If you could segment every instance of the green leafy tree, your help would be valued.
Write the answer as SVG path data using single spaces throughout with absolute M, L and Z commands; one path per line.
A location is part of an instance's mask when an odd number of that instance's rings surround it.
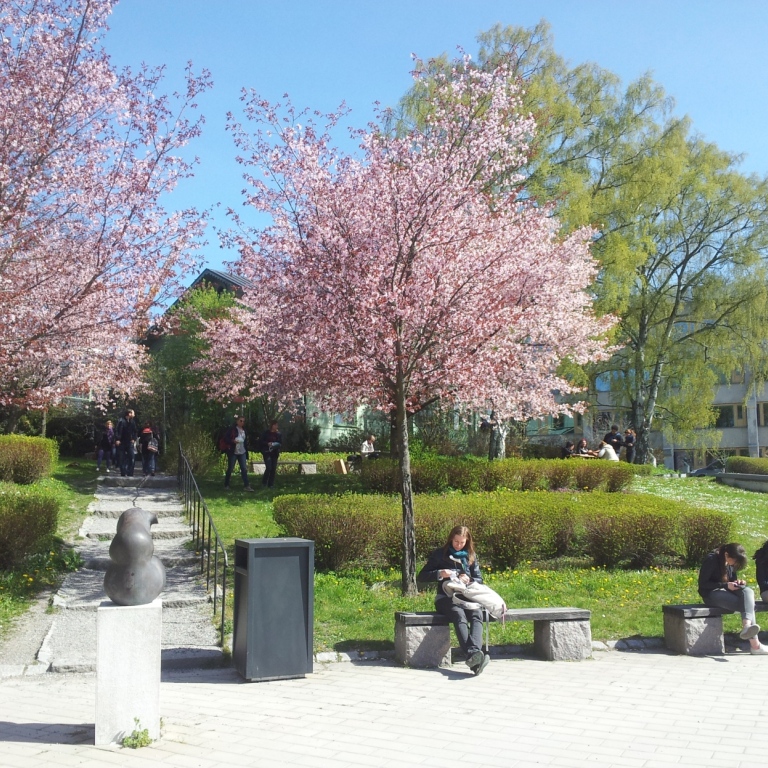
M 739 172 L 740 157 L 723 151 L 694 133 L 689 120 L 673 115 L 674 102 L 648 74 L 625 87 L 616 75 L 591 63 L 572 67 L 555 52 L 548 23 L 542 21 L 532 29 L 496 26 L 479 37 L 478 66 L 487 70 L 511 54 L 517 63 L 513 75 L 524 82 L 523 109 L 536 117 L 537 131 L 532 140 L 535 150 L 525 171 L 527 192 L 537 199 L 555 200 L 558 219 L 571 229 L 590 224 L 596 231 L 592 252 L 602 266 L 593 288 L 599 310 L 619 317 L 613 336 L 619 349 L 609 362 L 592 366 L 586 372 L 593 385 L 598 376 L 609 379 L 617 402 L 624 405 L 638 434 L 637 461 L 645 461 L 650 453 L 650 430 L 659 426 L 678 439 L 689 439 L 695 429 L 713 424 L 711 400 L 700 395 L 711 391 L 718 375 L 747 365 L 758 374 L 763 369 L 762 330 L 767 300 L 765 268 L 767 181 Z M 397 127 L 425 119 L 431 80 L 427 77 L 404 97 Z M 446 58 L 428 63 L 435 73 L 446 71 Z

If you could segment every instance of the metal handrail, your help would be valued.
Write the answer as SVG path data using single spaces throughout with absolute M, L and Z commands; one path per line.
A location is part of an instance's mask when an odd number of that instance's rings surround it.
M 179 490 L 196 547 L 200 552 L 200 572 L 206 571 L 206 588 L 210 590 L 211 576 L 211 551 L 213 547 L 213 610 L 216 617 L 218 603 L 219 563 L 219 554 L 222 560 L 221 597 L 221 613 L 220 628 L 222 645 L 224 642 L 225 608 L 227 581 L 228 559 L 225 549 L 183 450 L 180 442 L 178 448 L 179 458 L 177 479 L 178 477 Z

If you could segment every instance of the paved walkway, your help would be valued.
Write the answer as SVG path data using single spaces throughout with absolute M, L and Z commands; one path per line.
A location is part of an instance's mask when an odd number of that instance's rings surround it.
M 422 671 L 403 669 L 386 662 L 316 664 L 315 673 L 303 679 L 244 684 L 231 669 L 165 673 L 161 689 L 162 739 L 140 750 L 93 746 L 95 677 L 91 674 L 21 677 L 0 681 L 0 765 L 24 768 L 53 765 L 212 768 L 255 766 L 303 766 L 309 768 L 343 768 L 355 766 L 447 766 L 514 768 L 520 766 L 678 768 L 682 766 L 744 768 L 765 768 L 768 751 L 768 659 L 737 653 L 718 658 L 678 657 L 662 652 L 612 652 L 598 653 L 592 661 L 573 663 L 521 659 L 494 661 L 479 678 L 467 674 L 461 664 L 454 670 Z
M 164 667 L 203 666 L 222 662 L 222 653 L 212 621 L 212 612 L 206 592 L 199 579 L 199 560 L 187 545 L 190 540 L 189 527 L 182 518 L 183 509 L 178 499 L 176 477 L 127 478 L 107 475 L 99 478 L 94 500 L 89 506 L 89 515 L 83 522 L 75 546 L 82 558 L 85 567 L 68 575 L 53 598 L 52 614 L 41 613 L 42 606 L 34 606 L 31 623 L 39 630 L 26 632 L 24 618 L 21 622 L 21 647 L 0 660 L 0 677 L 51 672 L 91 672 L 95 670 L 96 650 L 96 608 L 107 599 L 103 589 L 104 574 L 109 564 L 109 546 L 114 536 L 119 515 L 133 505 L 157 513 L 159 522 L 151 527 L 156 554 L 166 566 L 167 585 L 161 596 L 163 603 L 163 637 L 162 662 Z

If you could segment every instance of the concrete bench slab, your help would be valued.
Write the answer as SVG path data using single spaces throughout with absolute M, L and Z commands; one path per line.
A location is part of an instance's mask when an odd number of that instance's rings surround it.
M 592 649 L 590 615 L 590 610 L 569 607 L 557 608 L 531 608 L 509 609 L 504 616 L 504 621 L 534 621 L 534 648 L 537 655 L 546 660 L 579 660 L 591 657 Z M 418 668 L 426 668 L 450 665 L 451 648 L 450 623 L 446 616 L 433 612 L 395 612 L 395 658 L 400 664 Z
M 732 613 L 723 609 L 699 604 L 662 605 L 664 625 L 664 640 L 667 648 L 676 653 L 688 655 L 722 655 L 725 651 L 722 616 Z M 768 612 L 768 603 L 756 601 L 755 612 Z
M 278 461 L 278 468 L 281 466 L 296 466 L 299 474 L 317 474 L 317 466 L 316 462 L 298 461 Z M 256 474 L 263 475 L 265 471 L 265 464 L 262 462 L 252 462 L 252 471 Z

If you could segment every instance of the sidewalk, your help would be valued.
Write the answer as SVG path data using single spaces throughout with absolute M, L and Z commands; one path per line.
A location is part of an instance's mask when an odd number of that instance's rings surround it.
M 0 681 L 0 764 L 20 768 L 57 765 L 210 768 L 257 766 L 300 766 L 316 768 L 350 768 L 360 766 L 448 766 L 510 768 L 525 766 L 671 768 L 689 767 L 763 768 L 768 752 L 768 660 L 739 652 L 718 658 L 691 658 L 651 652 L 613 652 L 597 654 L 594 660 L 574 663 L 522 659 L 495 661 L 476 679 L 459 665 L 450 670 L 415 671 L 384 662 L 320 664 L 306 679 L 244 684 L 231 669 L 165 672 L 161 689 L 162 739 L 141 750 L 93 747 L 94 675 L 48 675 Z

